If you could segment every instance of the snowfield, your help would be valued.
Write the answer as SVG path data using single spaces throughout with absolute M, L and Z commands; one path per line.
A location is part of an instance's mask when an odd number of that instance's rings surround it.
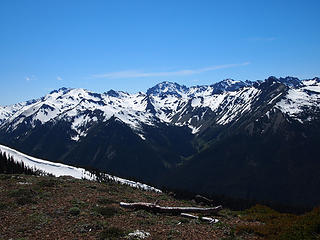
M 314 106 L 319 107 L 320 105 L 320 82 L 319 82 L 315 80 L 306 80 L 301 82 L 304 84 L 299 88 L 293 88 L 289 90 L 287 95 L 281 101 L 276 104 L 276 108 L 280 109 L 283 112 L 289 115 L 298 119 L 299 119 L 299 114 L 303 112 L 303 110 L 307 108 L 311 108 Z
M 71 166 L 59 163 L 52 162 L 32 157 L 10 148 L 6 146 L 0 145 L 0 152 L 5 153 L 8 157 L 12 157 L 14 161 L 19 162 L 23 162 L 25 166 L 38 170 L 40 170 L 53 175 L 57 177 L 62 176 L 70 176 L 79 179 L 85 179 L 94 181 L 98 178 L 95 175 L 84 169 Z M 121 184 L 129 185 L 129 186 L 149 191 L 161 192 L 161 190 L 155 188 L 142 183 L 128 180 L 107 174 L 105 176 L 109 179 Z

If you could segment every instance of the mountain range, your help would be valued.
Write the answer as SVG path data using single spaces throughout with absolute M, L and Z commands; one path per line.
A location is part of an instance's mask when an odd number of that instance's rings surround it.
M 271 201 L 280 203 L 312 206 L 320 203 L 320 194 L 318 190 L 320 183 L 320 153 L 318 148 L 320 141 L 320 79 L 316 77 L 312 79 L 301 80 L 293 77 L 280 78 L 270 77 L 262 81 L 237 81 L 229 79 L 210 85 L 188 87 L 170 82 L 162 82 L 144 92 L 132 94 L 112 90 L 102 93 L 96 93 L 83 89 L 62 88 L 51 92 L 44 97 L 8 106 L 0 107 L 0 143 L 39 158 L 80 166 L 98 168 L 119 176 L 132 178 L 159 186 L 211 194 L 222 194 L 233 197 Z

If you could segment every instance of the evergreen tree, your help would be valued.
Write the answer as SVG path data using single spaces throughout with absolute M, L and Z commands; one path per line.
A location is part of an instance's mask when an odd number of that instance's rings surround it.
M 0 151 L 0 174 L 17 174 L 36 175 L 50 175 L 40 170 L 34 169 L 27 166 L 22 161 L 20 162 L 15 161 L 12 156 L 7 156 L 7 154 Z

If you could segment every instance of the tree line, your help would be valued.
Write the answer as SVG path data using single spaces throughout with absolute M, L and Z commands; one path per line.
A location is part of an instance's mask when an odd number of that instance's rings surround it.
M 20 162 L 14 160 L 12 156 L 8 156 L 5 152 L 1 152 L 0 150 L 0 174 L 17 174 L 36 175 L 49 175 L 43 171 L 28 167 L 22 161 Z

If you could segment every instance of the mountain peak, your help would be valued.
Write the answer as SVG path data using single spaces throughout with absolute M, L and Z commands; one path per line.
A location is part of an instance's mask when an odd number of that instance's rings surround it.
M 183 85 L 179 85 L 179 84 L 174 82 L 164 81 L 147 90 L 147 94 L 150 95 L 155 95 L 159 96 L 166 95 L 175 95 L 180 97 L 186 93 L 188 89 L 187 87 Z
M 278 81 L 278 78 L 274 76 L 269 76 L 266 80 L 267 82 L 271 82 Z
M 119 97 L 119 93 L 116 91 L 112 89 L 108 91 L 105 93 L 105 94 L 112 97 Z
M 316 82 L 320 82 L 320 78 L 319 77 L 315 77 L 311 80 L 314 80 Z
M 267 82 L 279 82 L 287 86 L 292 87 L 297 87 L 302 85 L 301 80 L 295 77 L 288 76 L 284 78 L 280 77 L 281 78 L 278 78 L 274 76 L 271 76 L 266 79 Z
M 300 79 L 299 79 L 295 77 L 288 76 L 284 78 L 279 78 L 279 80 L 282 84 L 283 83 L 288 86 L 292 87 L 296 87 L 301 85 L 302 84 Z
M 235 80 L 229 78 L 224 80 L 223 80 L 212 85 L 211 85 L 213 88 L 215 93 L 217 93 L 225 91 L 235 91 L 239 89 L 240 88 L 247 86 L 247 84 L 246 83 L 241 81 Z
M 71 88 L 62 87 L 56 90 L 51 91 L 49 94 L 58 93 L 59 92 L 63 92 L 63 94 L 64 94 L 69 91 L 73 89 Z
M 237 83 L 241 81 L 239 81 L 229 78 L 228 78 L 221 81 L 222 82 L 226 84 L 231 85 L 232 85 Z

